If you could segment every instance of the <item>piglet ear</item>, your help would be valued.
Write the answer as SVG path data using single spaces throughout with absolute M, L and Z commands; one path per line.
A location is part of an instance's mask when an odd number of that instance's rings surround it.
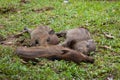
M 55 32 L 53 29 L 49 31 L 49 34 L 54 34 Z

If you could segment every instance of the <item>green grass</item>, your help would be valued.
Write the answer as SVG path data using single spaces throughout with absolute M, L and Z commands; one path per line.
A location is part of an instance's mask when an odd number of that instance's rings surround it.
M 114 80 L 119 80 L 120 78 L 120 1 L 116 2 L 112 1 L 113 2 L 101 1 L 92 1 L 74 0 L 70 0 L 70 3 L 66 4 L 63 3 L 63 0 L 30 0 L 30 2 L 25 4 L 21 4 L 20 5 L 19 0 L 0 0 L 0 8 L 8 8 L 13 7 L 18 11 L 16 12 L 10 12 L 4 13 L 0 12 L 0 24 L 4 26 L 3 28 L 0 28 L 0 34 L 6 37 L 9 35 L 15 34 L 22 30 L 26 25 L 30 28 L 35 28 L 38 24 L 48 25 L 52 28 L 57 32 L 62 30 L 66 30 L 80 26 L 84 26 L 88 28 L 97 44 L 97 51 L 95 55 L 92 57 L 95 57 L 95 62 L 94 64 L 82 63 L 78 65 L 72 62 L 62 61 L 52 61 L 44 59 L 41 59 L 39 63 L 35 64 L 31 62 L 25 64 L 21 62 L 20 58 L 15 55 L 14 52 L 13 48 L 9 47 L 4 47 L 0 45 L 0 80 L 20 80 L 72 80 L 92 80 L 94 79 L 99 80 L 103 80 L 110 74 L 114 75 Z M 40 13 L 33 12 L 32 9 L 37 9 L 45 7 L 49 7 L 48 6 L 54 7 L 54 10 L 42 12 Z M 107 32 L 112 34 L 115 38 L 116 39 L 106 39 L 103 33 L 103 32 Z M 100 48 L 98 47 L 101 46 L 105 46 L 103 45 L 111 46 L 113 50 L 113 51 L 108 50 Z

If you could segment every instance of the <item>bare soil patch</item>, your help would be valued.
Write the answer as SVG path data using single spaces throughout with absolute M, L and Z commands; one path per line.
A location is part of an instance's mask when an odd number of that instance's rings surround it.
M 9 6 L 7 7 L 0 7 L 0 14 L 13 13 L 17 12 L 18 10 L 13 6 Z
M 29 1 L 27 0 L 20 0 L 20 3 L 27 4 L 25 3 L 29 3 Z
M 7 46 L 25 46 L 29 47 L 30 45 L 30 39 L 25 37 L 24 38 L 24 33 L 27 33 L 25 31 L 23 32 L 21 32 L 15 35 L 12 35 L 8 36 L 5 40 L 1 35 L 0 38 L 0 45 Z
M 32 9 L 33 12 L 39 13 L 47 11 L 54 10 L 54 7 L 42 7 L 44 8 L 36 9 Z

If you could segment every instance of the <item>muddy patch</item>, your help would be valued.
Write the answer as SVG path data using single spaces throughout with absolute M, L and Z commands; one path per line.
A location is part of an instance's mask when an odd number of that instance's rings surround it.
M 29 47 L 30 45 L 30 37 L 28 36 L 27 38 L 26 35 L 27 34 L 24 30 L 24 32 L 21 32 L 15 35 L 8 36 L 6 39 L 1 36 L 0 37 L 0 45 L 5 46 L 25 46 Z
M 0 14 L 13 13 L 17 12 L 17 9 L 13 6 L 8 6 L 6 7 L 0 7 Z
M 25 46 L 30 47 L 31 46 L 30 43 L 30 38 L 26 38 L 22 36 L 18 38 L 17 38 L 14 45 L 19 46 Z
M 36 9 L 32 9 L 33 12 L 39 13 L 47 11 L 54 10 L 54 7 L 42 7 L 44 8 Z
M 108 25 L 109 24 L 110 25 L 118 23 L 118 21 L 116 20 L 108 20 L 104 22 L 100 25 Z
M 20 3 L 25 4 L 30 2 L 31 1 L 25 0 L 20 0 Z

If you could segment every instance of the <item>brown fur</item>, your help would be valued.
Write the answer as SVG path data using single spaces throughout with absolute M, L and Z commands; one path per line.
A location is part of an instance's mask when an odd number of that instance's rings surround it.
M 63 36 L 64 37 L 65 36 L 66 37 L 65 41 L 61 44 L 62 46 L 70 48 L 81 52 L 85 54 L 89 54 L 88 53 L 95 50 L 96 48 L 96 46 L 94 40 L 91 39 L 91 37 L 90 32 L 86 29 L 82 27 L 80 28 L 71 29 L 67 31 L 63 31 L 59 33 L 56 34 L 60 37 Z
M 81 41 L 74 44 L 72 49 L 79 51 L 85 54 L 85 55 L 89 55 L 89 53 L 96 50 L 96 45 L 94 41 L 95 40 L 90 39 L 89 40 Z
M 66 34 L 66 40 L 64 42 L 64 46 L 70 47 L 69 46 L 69 45 L 71 42 L 72 41 L 77 42 L 85 40 L 91 39 L 90 33 L 85 29 L 83 28 L 76 28 L 74 29 L 68 30 Z
M 37 58 L 41 58 L 56 59 L 63 60 L 72 61 L 79 64 L 81 62 L 88 62 L 93 63 L 94 61 L 95 60 L 91 57 L 89 57 L 85 55 L 80 52 L 77 52 L 77 51 L 62 47 L 63 46 L 50 46 L 46 47 L 33 47 L 29 48 L 21 47 L 17 48 L 16 53 L 16 54 L 24 59 L 31 60 Z
M 28 30 L 29 34 L 30 32 L 31 38 L 31 42 L 32 46 L 34 46 L 38 44 L 40 46 L 53 45 L 55 45 L 59 43 L 59 39 L 56 35 L 55 33 L 54 35 L 54 31 L 47 26 L 40 26 L 38 27 L 33 30 L 25 29 Z

